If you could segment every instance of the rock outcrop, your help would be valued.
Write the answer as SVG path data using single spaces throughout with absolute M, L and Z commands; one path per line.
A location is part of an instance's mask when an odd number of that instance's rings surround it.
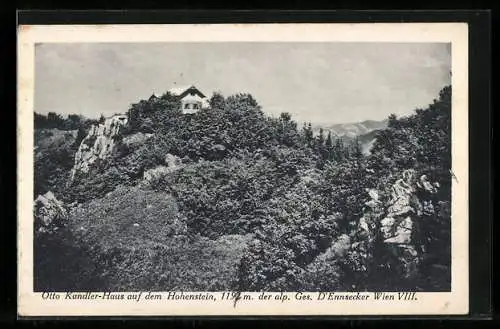
M 391 188 L 390 199 L 384 205 L 379 199 L 378 191 L 374 190 L 367 191 L 371 198 L 366 204 L 364 215 L 358 222 L 358 231 L 364 240 L 353 245 L 353 247 L 361 247 L 373 242 L 377 235 L 387 247 L 403 265 L 405 278 L 413 275 L 419 263 L 419 251 L 421 247 L 415 237 L 416 230 L 419 223 L 419 217 L 434 211 L 433 202 L 417 196 L 436 194 L 440 184 L 429 182 L 427 175 L 422 175 L 418 179 L 414 170 L 410 169 L 404 171 L 401 178 L 396 181 Z
M 316 261 L 326 261 L 329 259 L 333 259 L 337 258 L 344 257 L 349 250 L 351 246 L 351 240 L 349 236 L 345 234 L 341 234 L 337 239 L 333 241 L 330 247 L 323 253 L 319 255 L 316 259 Z
M 155 135 L 151 133 L 147 133 L 137 132 L 137 133 L 129 135 L 123 138 L 123 144 L 124 144 L 129 147 L 135 148 L 141 146 L 148 140 Z
M 143 179 L 146 183 L 150 183 L 154 182 L 168 174 L 180 169 L 184 167 L 184 165 L 181 158 L 178 157 L 169 153 L 165 157 L 165 165 L 158 166 L 154 168 L 148 170 L 144 172 Z
M 381 229 L 385 243 L 400 244 L 413 244 L 412 233 L 414 231 L 415 221 L 425 213 L 430 213 L 434 211 L 432 203 L 428 200 L 422 200 L 416 195 L 427 194 L 434 194 L 438 192 L 439 184 L 429 182 L 427 176 L 423 175 L 417 179 L 414 170 L 407 170 L 403 172 L 402 178 L 396 181 L 392 187 L 391 196 L 387 210 L 387 216 L 381 222 Z
M 39 195 L 36 199 L 34 203 L 35 219 L 35 230 L 38 232 L 43 232 L 52 233 L 56 231 L 60 228 L 66 225 L 68 218 L 68 214 L 65 208 L 63 203 L 56 198 L 53 193 L 49 191 L 43 195 Z
M 116 115 L 110 118 L 107 118 L 103 124 L 93 125 L 85 138 L 83 139 L 75 156 L 75 160 L 73 168 L 71 172 L 70 183 L 72 183 L 77 175 L 89 173 L 90 169 L 100 160 L 104 160 L 110 156 L 123 127 L 127 126 L 128 119 L 126 115 Z

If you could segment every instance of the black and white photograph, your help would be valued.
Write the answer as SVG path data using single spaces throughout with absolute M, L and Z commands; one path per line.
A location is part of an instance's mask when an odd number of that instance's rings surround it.
M 452 183 L 460 181 L 452 167 L 453 74 L 451 42 L 323 41 L 262 42 L 257 40 L 233 42 L 41 42 L 34 44 L 33 136 L 32 281 L 34 293 L 139 292 L 364 292 L 452 292 Z

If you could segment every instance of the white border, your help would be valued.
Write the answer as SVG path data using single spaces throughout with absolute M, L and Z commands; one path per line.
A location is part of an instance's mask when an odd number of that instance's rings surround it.
M 20 316 L 36 316 L 107 315 L 111 316 L 142 315 L 398 315 L 466 314 L 468 310 L 468 155 L 468 28 L 466 23 L 365 23 L 359 24 L 232 24 L 210 25 L 103 25 L 99 26 L 79 25 L 19 26 L 18 33 L 18 227 L 18 312 Z M 33 141 L 34 69 L 34 43 L 123 42 L 246 42 L 250 41 L 269 42 L 447 42 L 452 44 L 452 170 L 457 178 L 452 184 L 452 291 L 448 293 L 418 293 L 418 300 L 409 302 L 396 301 L 372 302 L 339 301 L 331 302 L 308 302 L 293 300 L 289 302 L 269 301 L 263 302 L 258 300 L 239 302 L 236 309 L 231 302 L 182 302 L 154 301 L 150 302 L 106 301 L 43 300 L 40 293 L 33 293 Z M 289 293 L 290 299 L 295 294 Z

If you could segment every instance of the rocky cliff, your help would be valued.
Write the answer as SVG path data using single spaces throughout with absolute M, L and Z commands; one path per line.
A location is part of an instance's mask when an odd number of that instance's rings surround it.
M 396 181 L 383 191 L 372 188 L 365 190 L 367 200 L 364 204 L 363 216 L 353 223 L 353 227 L 333 240 L 329 248 L 319 255 L 315 259 L 308 267 L 308 271 L 327 271 L 333 280 L 337 280 L 336 271 L 340 271 L 339 264 L 353 276 L 337 284 L 348 284 L 345 289 L 357 289 L 366 285 L 366 280 L 386 280 L 390 277 L 396 277 L 399 282 L 387 282 L 389 288 L 395 289 L 394 283 L 404 286 L 405 282 L 411 282 L 421 274 L 422 260 L 426 253 L 423 228 L 423 221 L 431 219 L 438 211 L 439 205 L 435 204 L 435 196 L 439 191 L 440 187 L 438 183 L 429 181 L 427 175 L 417 175 L 416 170 L 410 169 L 402 172 Z M 328 264 L 333 268 L 325 270 L 324 264 Z M 381 282 L 381 286 L 387 283 Z
M 75 156 L 74 165 L 71 172 L 70 183 L 72 183 L 77 175 L 89 173 L 90 169 L 100 160 L 104 160 L 110 156 L 123 128 L 127 125 L 128 119 L 126 115 L 116 115 L 110 118 L 107 118 L 103 124 L 96 125 L 92 125 L 87 135 L 82 141 Z
M 49 191 L 43 195 L 40 195 L 36 198 L 34 207 L 35 213 L 35 230 L 38 232 L 46 232 L 51 233 L 56 231 L 60 228 L 66 225 L 68 218 L 68 214 L 65 208 L 63 203 L 56 198 L 53 193 Z
M 395 257 L 399 260 L 403 267 L 403 277 L 408 278 L 417 272 L 422 249 L 421 241 L 417 238 L 420 221 L 422 216 L 434 212 L 434 206 L 429 196 L 438 192 L 439 182 L 431 183 L 425 175 L 417 176 L 415 171 L 410 169 L 403 172 L 401 176 L 391 187 L 390 197 L 387 202 L 380 202 L 379 197 L 379 192 L 375 190 L 368 190 L 371 199 L 365 203 L 365 214 L 359 221 L 357 235 L 362 238 L 352 245 L 353 250 L 363 256 L 368 258 L 369 246 L 378 238 Z

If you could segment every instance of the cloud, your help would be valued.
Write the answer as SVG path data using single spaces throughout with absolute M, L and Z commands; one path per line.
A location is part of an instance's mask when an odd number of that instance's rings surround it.
M 450 48 L 448 44 L 393 43 L 168 43 L 88 44 L 40 44 L 36 49 L 35 110 L 43 113 L 54 111 L 65 114 L 78 113 L 95 117 L 101 113 L 108 114 L 126 111 L 131 103 L 147 98 L 153 91 L 160 93 L 175 84 L 197 84 L 207 95 L 217 90 L 226 95 L 238 92 L 252 92 L 267 112 L 277 115 L 281 111 L 292 112 L 297 120 L 328 123 L 361 121 L 367 119 L 383 119 L 391 113 L 402 115 L 431 102 L 443 86 L 450 83 L 449 75 L 451 62 Z

